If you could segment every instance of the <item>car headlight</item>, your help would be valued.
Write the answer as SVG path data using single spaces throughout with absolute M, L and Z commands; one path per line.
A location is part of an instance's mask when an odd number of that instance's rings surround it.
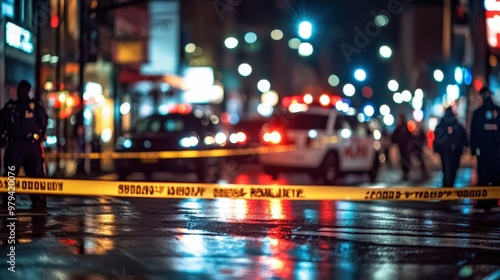
M 124 139 L 122 143 L 122 147 L 127 149 L 131 148 L 133 143 L 132 144 L 132 140 L 128 139 Z
M 199 142 L 198 137 L 194 136 L 189 136 L 191 137 L 185 137 L 181 139 L 180 138 L 179 145 L 186 148 L 194 147 L 197 146 Z
M 218 145 L 223 146 L 226 144 L 227 137 L 224 133 L 220 132 L 218 133 L 217 133 L 215 137 L 215 141 Z

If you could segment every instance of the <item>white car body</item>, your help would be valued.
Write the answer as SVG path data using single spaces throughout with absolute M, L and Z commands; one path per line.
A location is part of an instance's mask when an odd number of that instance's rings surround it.
M 279 115 L 274 119 L 281 120 L 284 126 L 283 137 L 285 144 L 292 144 L 296 146 L 295 150 L 287 152 L 263 154 L 259 154 L 259 161 L 269 170 L 274 170 L 270 173 L 285 172 L 289 170 L 316 172 L 321 169 L 327 155 L 333 153 L 337 155 L 337 171 L 341 173 L 348 173 L 369 172 L 378 166 L 378 149 L 381 145 L 375 139 L 366 124 L 360 122 L 353 116 L 348 116 L 334 109 L 324 108 L 308 108 L 306 111 Z M 273 127 L 267 127 L 268 130 L 273 130 Z

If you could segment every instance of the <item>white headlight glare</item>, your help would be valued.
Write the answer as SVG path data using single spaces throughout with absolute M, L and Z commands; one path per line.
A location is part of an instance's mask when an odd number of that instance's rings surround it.
M 220 132 L 216 134 L 215 138 L 215 142 L 220 145 L 224 145 L 226 142 L 227 138 L 225 134 L 221 132 Z

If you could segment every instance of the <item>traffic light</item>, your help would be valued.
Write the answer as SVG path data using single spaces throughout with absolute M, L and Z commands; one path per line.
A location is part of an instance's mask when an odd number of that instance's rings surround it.
M 57 14 L 53 14 L 50 19 L 50 27 L 54 29 L 58 27 L 59 25 L 60 19 L 59 21 L 59 16 Z
M 452 9 L 453 9 L 452 18 L 453 16 L 453 23 L 459 25 L 465 25 L 469 24 L 470 14 L 469 4 L 468 1 L 461 1 L 459 2 L 455 2 Z

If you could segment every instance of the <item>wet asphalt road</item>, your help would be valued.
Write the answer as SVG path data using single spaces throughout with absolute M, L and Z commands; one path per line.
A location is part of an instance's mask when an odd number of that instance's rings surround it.
M 186 199 L 182 200 L 122 199 L 103 197 L 50 197 L 48 214 L 27 213 L 19 208 L 16 226 L 15 273 L 6 270 L 11 266 L 7 263 L 9 251 L 6 215 L 1 219 L 0 279 L 114 279 L 118 280 L 161 279 L 500 279 L 500 212 L 478 213 L 471 211 L 474 201 L 440 202 L 386 202 L 300 201 L 260 200 L 255 201 L 222 199 L 218 200 Z M 460 175 L 467 180 L 467 171 Z

